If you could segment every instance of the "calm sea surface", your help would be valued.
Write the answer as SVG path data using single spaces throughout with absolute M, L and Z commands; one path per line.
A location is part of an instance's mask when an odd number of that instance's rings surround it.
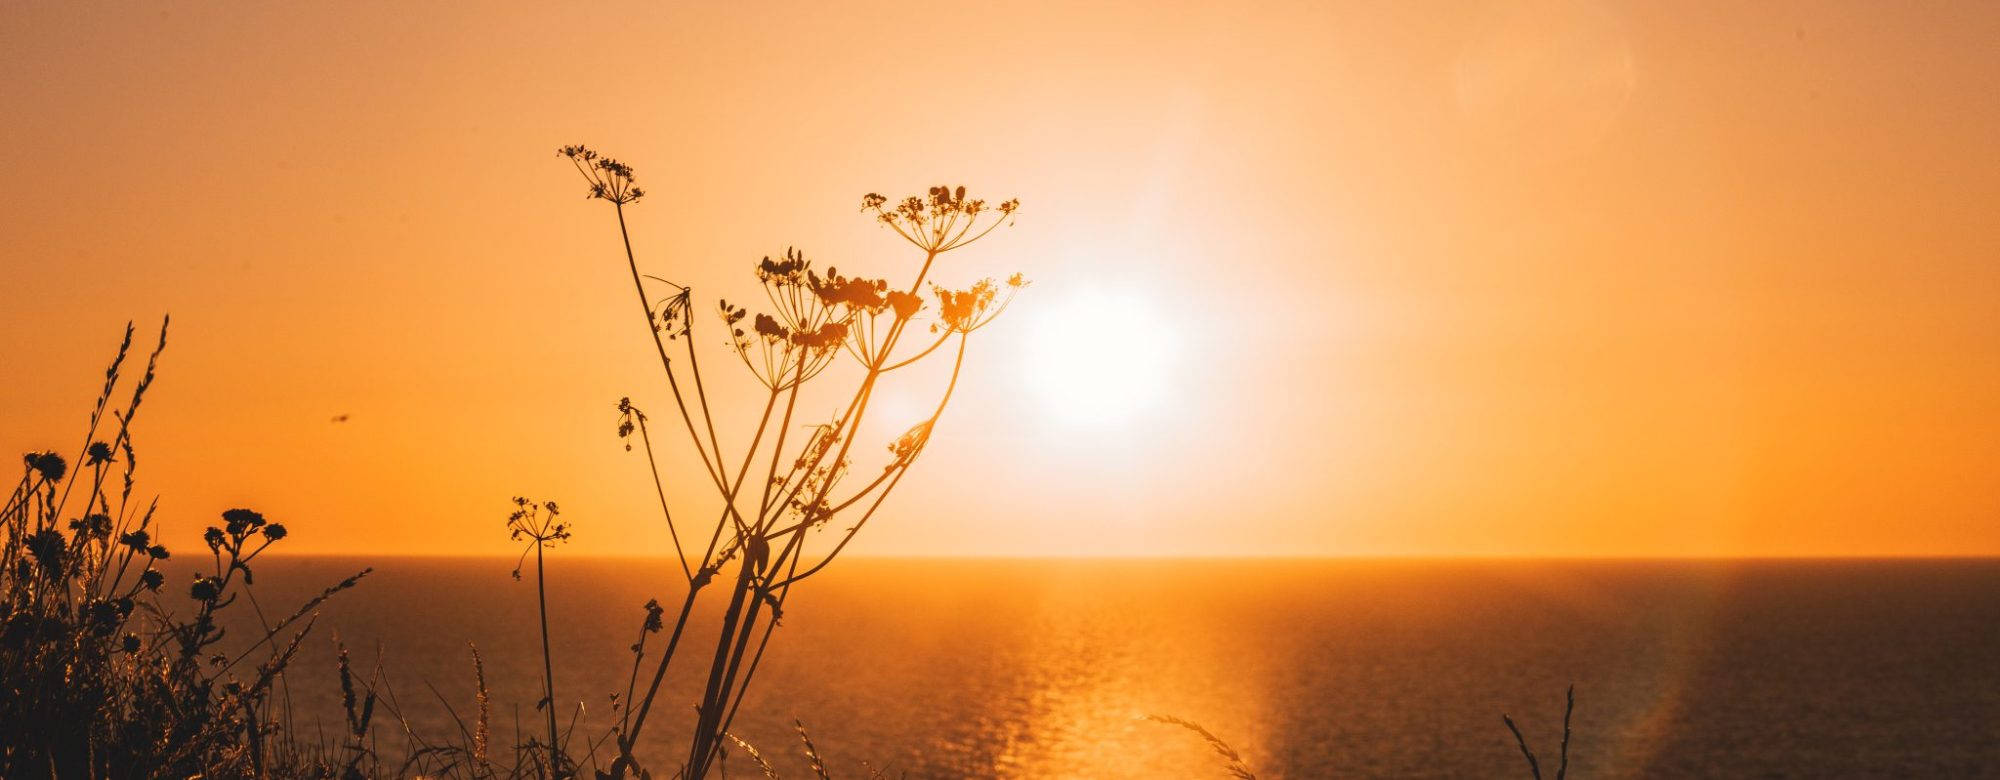
M 1571 778 L 2000 777 L 2000 562 L 1078 562 L 846 560 L 796 593 L 735 731 L 773 757 L 788 776 L 807 776 L 791 719 L 803 720 L 837 778 L 867 777 L 862 762 L 913 778 L 1222 778 L 1222 763 L 1188 732 L 1136 718 L 1151 712 L 1197 720 L 1238 748 L 1262 778 L 1526 777 L 1525 767 L 1499 717 L 1512 714 L 1548 763 L 1559 739 L 1564 686 L 1578 687 Z M 330 638 L 336 632 L 361 660 L 380 661 L 404 714 L 418 731 L 454 729 L 439 696 L 464 715 L 474 708 L 469 641 L 484 655 L 501 740 L 533 729 L 540 665 L 532 580 L 511 580 L 512 560 L 285 558 L 259 566 L 259 603 L 282 614 L 327 583 L 370 563 L 378 572 L 325 608 L 313 641 L 288 677 L 299 723 L 341 723 Z M 634 638 L 648 597 L 675 604 L 682 593 L 670 562 L 557 559 L 550 578 L 558 694 L 570 709 L 581 701 L 593 734 L 617 717 L 608 694 L 626 689 Z M 646 754 L 665 766 L 692 717 L 693 669 L 713 640 L 697 632 L 648 728 Z M 383 753 L 399 756 L 400 744 L 384 737 Z

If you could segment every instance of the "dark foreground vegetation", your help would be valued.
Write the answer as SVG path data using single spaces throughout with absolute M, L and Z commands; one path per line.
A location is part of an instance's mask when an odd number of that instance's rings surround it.
M 0 518 L 0 736 L 0 777 L 161 777 L 352 776 L 373 765 L 349 746 L 296 739 L 274 693 L 291 659 L 312 631 L 320 603 L 366 576 L 365 570 L 335 584 L 282 618 L 264 622 L 262 635 L 228 643 L 217 618 L 226 610 L 247 608 L 239 601 L 254 582 L 256 558 L 288 535 L 286 527 L 248 509 L 231 509 L 204 533 L 199 575 L 170 583 L 163 567 L 175 554 L 157 541 L 156 502 L 135 499 L 137 453 L 131 430 L 153 381 L 168 329 L 164 321 L 143 373 L 124 395 L 117 395 L 132 352 L 134 330 L 131 326 L 109 367 L 77 452 L 29 452 Z

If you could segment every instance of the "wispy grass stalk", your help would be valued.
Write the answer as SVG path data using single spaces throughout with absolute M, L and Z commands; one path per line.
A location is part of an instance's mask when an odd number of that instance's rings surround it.
M 1227 769 L 1231 777 L 1237 780 L 1257 780 L 1255 775 L 1241 756 L 1233 747 L 1204 727 L 1192 721 L 1173 716 L 1150 714 L 1143 717 L 1147 720 L 1177 726 L 1197 734 L 1218 755 L 1227 761 Z

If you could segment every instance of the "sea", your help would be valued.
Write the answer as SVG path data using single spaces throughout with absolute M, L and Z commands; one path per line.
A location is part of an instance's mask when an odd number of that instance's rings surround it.
M 1147 718 L 1165 715 L 1201 725 L 1236 752 L 1256 778 L 1531 778 L 1529 765 L 1501 716 L 1512 717 L 1550 780 L 1561 760 L 1566 693 L 1573 689 L 1567 778 L 2000 778 L 2000 560 L 1095 560 L 845 559 L 795 590 L 733 730 L 788 778 L 814 778 L 798 729 L 801 723 L 832 778 L 1229 778 L 1230 762 L 1193 730 Z M 378 682 L 376 751 L 393 759 L 407 749 L 409 732 L 428 739 L 452 735 L 477 712 L 473 648 L 482 660 L 496 745 L 518 744 L 539 729 L 542 659 L 533 565 L 516 581 L 513 559 L 292 557 L 258 560 L 255 610 L 237 608 L 235 642 L 255 632 L 241 621 L 258 610 L 273 620 L 343 576 L 368 566 L 375 572 L 325 605 L 284 681 L 294 729 L 335 739 L 344 725 L 334 647 L 344 645 L 357 674 Z M 676 608 L 686 589 L 673 560 L 572 558 L 558 554 L 548 559 L 547 584 L 556 705 L 578 756 L 621 718 L 648 599 Z M 640 754 L 665 778 L 684 749 L 714 637 L 717 604 L 700 611 L 642 735 Z M 763 777 L 740 747 L 727 760 L 732 777 Z M 643 693 L 662 635 L 652 635 L 637 687 Z M 600 767 L 616 751 L 597 745 Z

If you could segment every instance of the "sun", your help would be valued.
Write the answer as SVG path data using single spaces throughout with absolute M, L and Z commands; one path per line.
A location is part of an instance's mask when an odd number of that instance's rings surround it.
M 1099 289 L 1079 292 L 1036 308 L 1027 326 L 1022 376 L 1031 394 L 1039 399 L 1054 418 L 1070 424 L 1093 426 L 1126 425 L 1157 411 L 1169 401 L 1175 354 L 1173 324 L 1150 299 L 1135 292 Z

